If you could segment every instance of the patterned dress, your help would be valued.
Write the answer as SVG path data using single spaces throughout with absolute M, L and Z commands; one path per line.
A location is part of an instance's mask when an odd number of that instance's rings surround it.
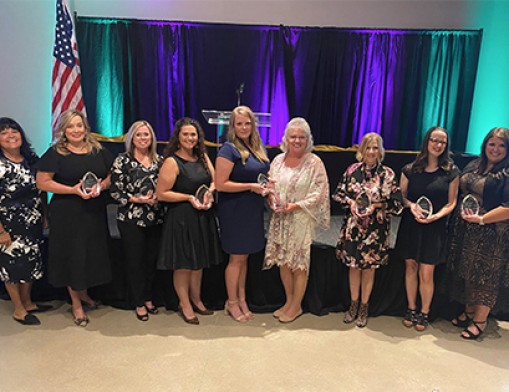
M 397 183 L 394 171 L 390 168 L 380 164 L 369 170 L 364 163 L 355 163 L 348 167 L 333 196 L 334 200 L 344 204 L 345 220 L 340 232 L 339 240 L 336 249 L 336 257 L 350 267 L 355 267 L 362 269 L 377 268 L 388 263 L 388 256 L 390 223 L 389 214 L 400 214 L 403 208 L 401 191 Z M 360 218 L 352 214 L 347 202 L 348 198 L 354 200 L 363 192 L 367 193 L 373 203 L 383 203 L 384 208 L 378 208 L 369 216 Z
M 312 241 L 315 237 L 317 227 L 327 228 L 330 221 L 329 187 L 327 175 L 323 163 L 317 155 L 309 153 L 305 156 L 299 166 L 292 168 L 285 166 L 285 154 L 281 154 L 275 157 L 271 165 L 270 173 L 271 179 L 276 180 L 276 190 L 286 196 L 286 201 L 298 204 L 302 208 L 291 213 L 286 214 L 280 213 L 273 213 L 270 222 L 265 255 L 264 270 L 275 265 L 279 266 L 286 265 L 292 270 L 300 269 L 308 272 L 310 264 L 310 250 Z
M 0 280 L 9 283 L 25 283 L 42 278 L 42 265 L 40 248 L 42 240 L 42 218 L 40 194 L 35 185 L 34 170 L 24 161 L 20 163 L 15 163 L 5 158 L 0 158 L 0 220 L 4 228 L 10 235 L 13 242 L 8 248 L 1 246 L 0 253 Z
M 461 218 L 460 211 L 460 202 L 459 204 L 454 213 L 451 225 L 448 260 L 448 269 L 452 276 L 451 293 L 453 299 L 467 305 L 484 305 L 503 313 L 509 312 L 509 220 L 483 225 L 470 223 Z M 462 198 L 468 194 L 472 195 L 479 201 L 481 215 L 498 206 L 509 207 L 509 168 L 494 174 L 479 174 L 476 169 L 479 163 L 477 159 L 466 166 L 460 178 L 460 194 Z
M 120 204 L 117 214 L 117 219 L 122 222 L 127 221 L 134 222 L 141 227 L 147 227 L 162 223 L 162 211 L 159 204 L 153 206 L 146 204 L 130 203 L 129 198 L 141 193 L 141 189 L 148 181 L 152 181 L 154 185 L 154 192 L 160 167 L 163 160 L 162 156 L 158 155 L 156 162 L 151 163 L 149 167 L 145 167 L 133 157 L 129 153 L 125 152 L 117 156 L 112 166 L 110 195 Z

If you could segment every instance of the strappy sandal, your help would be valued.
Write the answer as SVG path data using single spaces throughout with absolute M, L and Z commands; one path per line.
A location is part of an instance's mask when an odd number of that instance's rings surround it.
M 418 316 L 417 321 L 414 327 L 416 331 L 422 332 L 422 331 L 426 330 L 429 325 L 428 316 L 428 314 L 426 313 L 422 313 L 422 312 L 418 314 Z
M 412 309 L 408 308 L 405 315 L 403 320 L 402 321 L 403 325 L 408 328 L 415 326 L 417 323 L 417 319 L 418 315 L 416 309 Z
M 470 316 L 474 314 L 473 312 L 467 312 L 465 311 L 460 314 L 451 320 L 451 324 L 456 327 L 463 328 L 465 328 L 469 326 L 472 320 Z M 463 315 L 464 319 L 461 318 Z
M 487 326 L 488 325 L 485 325 L 484 329 L 481 329 L 479 325 L 480 324 L 487 324 L 487 320 L 483 321 L 478 321 L 472 320 L 468 327 L 465 328 L 460 336 L 464 339 L 469 340 L 476 340 L 480 338 L 483 334 L 484 333 Z M 468 328 L 472 325 L 477 329 L 478 333 L 476 334 L 470 330 Z M 464 333 L 468 334 L 466 335 L 462 334 Z
M 234 320 L 238 322 L 243 323 L 247 322 L 249 320 L 246 316 L 240 309 L 240 306 L 239 309 L 240 313 L 241 314 L 236 317 L 232 313 L 231 309 L 234 305 L 238 305 L 239 301 L 226 301 L 224 309 L 224 313 L 229 316 Z

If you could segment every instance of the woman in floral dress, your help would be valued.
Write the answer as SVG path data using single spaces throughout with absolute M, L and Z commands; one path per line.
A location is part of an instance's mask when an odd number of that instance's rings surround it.
M 5 117 L 0 119 L 0 279 L 4 284 L 14 306 L 13 319 L 24 325 L 39 325 L 40 321 L 33 313 L 51 309 L 50 305 L 38 305 L 32 302 L 30 294 L 33 281 L 42 278 L 42 264 L 40 247 L 42 240 L 42 223 L 43 219 L 40 194 L 35 185 L 35 173 L 34 164 L 38 159 L 27 140 L 21 127 L 16 121 Z
M 313 148 L 313 140 L 309 125 L 303 118 L 294 118 L 287 124 L 282 145 L 283 153 L 274 158 L 270 170 L 270 177 L 275 191 L 269 195 L 270 204 L 274 212 L 271 217 L 266 248 L 264 268 L 266 269 L 276 265 L 280 267 L 280 273 L 286 296 L 286 303 L 273 313 L 282 323 L 292 322 L 302 314 L 301 303 L 305 293 L 309 271 L 311 242 L 315 237 L 317 227 L 327 228 L 330 221 L 329 184 L 324 165 L 320 158 L 310 152 Z
M 351 300 L 350 309 L 345 313 L 344 323 L 350 323 L 356 320 L 356 325 L 360 327 L 367 326 L 368 304 L 375 278 L 375 269 L 388 263 L 388 256 L 390 224 L 389 214 L 400 214 L 403 208 L 401 194 L 394 171 L 381 163 L 385 155 L 382 138 L 378 134 L 368 133 L 363 138 L 356 156 L 359 162 L 348 166 L 332 198 L 344 205 L 346 212 L 344 223 L 341 229 L 336 251 L 337 258 L 349 267 L 349 280 Z M 358 207 L 358 203 L 365 195 L 370 199 L 370 205 L 363 211 Z
M 113 163 L 111 178 L 112 182 L 110 190 L 112 197 L 120 203 L 117 215 L 118 224 L 125 255 L 126 278 L 131 305 L 135 308 L 136 318 L 141 321 L 148 321 L 150 315 L 159 313 L 152 301 L 153 282 L 155 277 L 156 261 L 159 247 L 160 227 L 162 216 L 155 193 L 155 185 L 160 167 L 162 163 L 162 157 L 156 151 L 156 138 L 152 127 L 147 121 L 136 121 L 130 128 L 127 134 L 125 143 L 126 152 L 119 155 Z

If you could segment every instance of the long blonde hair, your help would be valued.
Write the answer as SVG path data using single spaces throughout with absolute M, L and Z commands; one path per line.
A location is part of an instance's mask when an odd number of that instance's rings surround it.
M 256 120 L 253 112 L 248 106 L 238 106 L 233 110 L 229 120 L 228 141 L 234 144 L 239 151 L 240 152 L 242 164 L 245 164 L 250 154 L 250 150 L 258 160 L 268 162 L 269 160 L 264 149 L 256 124 Z M 250 149 L 249 151 L 245 145 L 235 134 L 235 115 L 241 115 L 247 117 L 251 120 L 251 131 L 248 142 Z
M 152 139 L 151 144 L 149 150 L 149 154 L 151 162 L 154 163 L 158 161 L 157 148 L 157 142 L 155 133 L 151 125 L 147 121 L 143 120 L 135 121 L 128 130 L 125 142 L 125 148 L 128 153 L 132 156 L 134 156 L 134 149 L 135 147 L 133 143 L 133 138 L 139 128 L 146 126 L 150 133 Z
M 86 149 L 87 153 L 96 152 L 103 148 L 101 145 L 91 134 L 89 124 L 84 114 L 77 110 L 67 110 L 61 114 L 56 125 L 56 139 L 53 144 L 53 145 L 57 152 L 63 155 L 68 155 L 71 151 L 67 148 L 68 142 L 65 132 L 74 117 L 78 116 L 82 119 L 85 129 L 85 134 L 84 141 L 86 145 Z

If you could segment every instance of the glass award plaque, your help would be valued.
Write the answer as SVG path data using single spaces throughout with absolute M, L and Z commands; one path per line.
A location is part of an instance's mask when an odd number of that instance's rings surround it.
M 196 191 L 194 196 L 200 205 L 205 206 L 211 203 L 210 197 L 210 193 L 209 188 L 205 185 L 201 185 Z
M 137 186 L 138 184 L 139 191 L 137 195 L 139 197 L 151 197 L 155 194 L 156 185 L 152 178 L 151 179 L 150 175 L 139 180 Z
M 277 212 L 283 210 L 286 206 L 287 205 L 286 194 L 283 190 L 279 189 L 278 190 L 276 186 L 276 190 L 274 191 L 273 198 L 273 210 Z
M 263 186 L 265 187 L 269 184 L 269 180 L 268 176 L 263 173 L 259 173 L 259 174 L 257 178 L 257 182 Z
M 432 215 L 433 211 L 433 209 L 432 202 L 426 197 L 425 196 L 421 196 L 417 201 L 416 203 L 420 210 L 424 218 L 428 218 Z
M 366 213 L 369 208 L 371 207 L 371 200 L 367 193 L 363 192 L 357 196 L 355 200 L 356 206 L 356 212 L 361 215 Z
M 469 194 L 462 199 L 461 207 L 460 205 L 461 211 L 462 215 L 478 215 L 480 210 L 479 202 L 478 201 L 473 195 Z
M 88 195 L 96 191 L 96 188 L 99 182 L 98 178 L 95 174 L 91 172 L 87 172 L 82 178 L 81 188 L 82 192 Z

